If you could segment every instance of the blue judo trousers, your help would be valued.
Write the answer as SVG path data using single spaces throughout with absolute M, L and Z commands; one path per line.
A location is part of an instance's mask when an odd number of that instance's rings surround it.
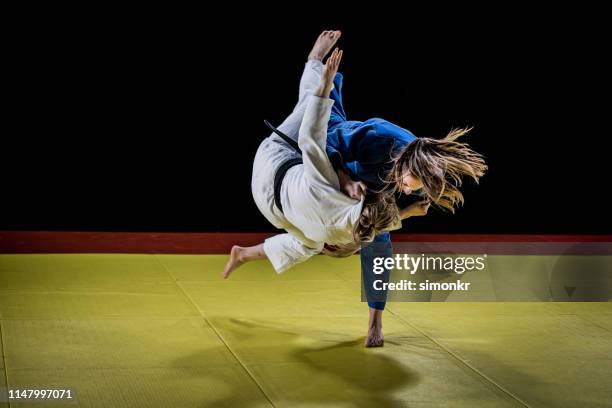
M 364 182 L 370 191 L 381 191 L 385 185 L 384 180 L 390 172 L 392 165 L 390 160 L 393 154 L 397 153 L 416 138 L 411 132 L 381 118 L 374 118 L 364 121 L 348 121 L 346 115 L 343 104 L 342 94 L 343 74 L 337 73 L 334 80 L 334 88 L 329 96 L 334 101 L 328 126 L 327 145 L 327 153 L 335 169 L 342 169 L 354 180 Z M 365 292 L 369 307 L 384 310 L 386 302 L 386 292 L 372 292 L 372 282 L 379 279 L 388 282 L 389 278 L 389 270 L 380 275 L 375 275 L 372 270 L 374 256 L 393 256 L 390 234 L 386 232 L 375 237 L 372 246 L 374 250 L 362 250 L 360 254 Z

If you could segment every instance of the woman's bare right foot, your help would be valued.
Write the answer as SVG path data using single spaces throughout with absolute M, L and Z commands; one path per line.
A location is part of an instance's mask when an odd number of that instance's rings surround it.
M 369 328 L 367 336 L 365 340 L 365 347 L 369 348 L 374 347 L 384 347 L 384 337 L 382 333 L 382 328 L 379 326 L 375 326 Z
M 329 52 L 340 37 L 342 32 L 338 31 L 323 31 L 318 38 L 315 43 L 308 57 L 308 60 L 312 59 L 316 59 L 322 61 Z
M 229 259 L 224 268 L 223 275 L 223 279 L 227 279 L 232 272 L 234 270 L 243 264 L 244 262 L 241 255 L 245 248 L 234 245 L 231 250 Z
M 369 310 L 369 314 L 368 333 L 365 340 L 365 347 L 380 347 L 384 346 L 384 337 L 382 333 L 382 318 L 383 310 L 379 309 L 371 308 Z

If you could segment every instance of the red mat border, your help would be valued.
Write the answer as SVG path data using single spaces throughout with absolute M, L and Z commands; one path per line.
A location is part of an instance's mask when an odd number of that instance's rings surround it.
M 169 254 L 228 254 L 232 245 L 254 245 L 275 234 L 271 233 L 225 233 L 209 232 L 205 233 L 105 232 L 45 231 L 0 231 L 0 253 L 8 254 L 31 253 L 146 253 Z M 612 235 L 491 235 L 469 234 L 454 235 L 444 234 L 393 234 L 393 242 L 432 242 L 499 243 L 514 242 L 518 243 L 577 242 L 612 242 Z

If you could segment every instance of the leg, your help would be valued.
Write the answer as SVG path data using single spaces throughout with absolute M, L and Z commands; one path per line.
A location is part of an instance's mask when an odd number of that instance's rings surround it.
M 305 102 L 308 96 L 313 94 L 318 87 L 319 86 L 324 66 L 323 61 L 316 59 L 309 59 L 306 63 L 300 81 L 298 101 L 294 109 L 294 111 L 299 109 Z
M 320 83 L 323 67 L 322 61 L 331 50 L 341 35 L 341 31 L 323 31 L 317 39 L 308 57 L 306 68 L 301 78 L 298 103 L 296 107 L 301 105 L 305 100 L 307 96 L 313 94 L 318 87 Z
M 340 31 L 324 31 L 318 38 L 314 45 L 306 63 L 300 82 L 298 102 L 293 111 L 278 128 L 282 132 L 297 141 L 300 128 L 304 112 L 306 108 L 306 101 L 308 96 L 313 94 L 318 87 L 320 83 L 323 67 L 322 60 L 332 48 L 340 36 Z
M 384 338 L 382 332 L 382 314 L 386 304 L 387 292 L 377 291 L 373 289 L 373 282 L 380 279 L 384 282 L 389 282 L 390 271 L 386 269 L 383 274 L 378 275 L 373 273 L 373 259 L 376 257 L 392 257 L 393 255 L 390 234 L 386 232 L 375 237 L 373 243 L 361 251 L 361 259 L 364 289 L 369 308 L 369 318 L 368 333 L 365 342 L 365 347 L 379 347 L 384 345 Z
M 370 307 L 369 312 L 368 333 L 365 342 L 365 347 L 380 347 L 384 346 L 384 337 L 382 333 L 382 314 L 384 310 Z
M 249 261 L 267 259 L 266 255 L 263 248 L 263 243 L 255 246 L 249 247 L 242 247 L 234 245 L 231 250 L 230 257 L 224 268 L 223 275 L 224 279 L 227 279 L 232 272 L 237 268 L 245 263 Z

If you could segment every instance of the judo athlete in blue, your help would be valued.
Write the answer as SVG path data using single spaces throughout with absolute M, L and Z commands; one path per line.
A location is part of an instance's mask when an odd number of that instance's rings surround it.
M 374 118 L 364 121 L 347 121 L 342 98 L 343 74 L 337 73 L 334 79 L 334 88 L 329 96 L 334 102 L 328 126 L 327 153 L 337 173 L 342 191 L 356 199 L 360 194 L 391 194 L 397 190 L 405 194 L 418 194 L 422 199 L 400 211 L 401 218 L 426 215 L 431 202 L 454 213 L 455 206 L 463 203 L 463 197 L 459 189 L 462 176 L 469 176 L 477 182 L 486 169 L 483 158 L 465 144 L 454 141 L 459 137 L 467 133 L 467 129 L 453 130 L 443 139 L 418 138 L 408 130 L 380 118 Z M 375 237 L 372 243 L 360 251 L 364 290 L 370 310 L 369 328 L 366 343 L 366 347 L 376 347 L 384 345 L 382 331 L 382 315 L 386 302 L 387 292 L 374 290 L 373 285 L 374 280 L 389 281 L 389 269 L 381 275 L 373 274 L 373 257 L 393 257 L 393 251 L 389 231 Z
M 364 183 L 368 191 L 375 194 L 386 189 L 388 177 L 393 164 L 391 159 L 417 138 L 411 132 L 381 118 L 373 118 L 362 122 L 347 120 L 342 98 L 343 74 L 337 73 L 334 82 L 334 88 L 329 96 L 334 102 L 328 126 L 327 153 L 341 180 L 341 173 L 347 174 L 350 179 Z M 385 282 L 389 281 L 389 269 L 381 275 L 373 274 L 372 269 L 374 256 L 393 257 L 390 233 L 386 232 L 375 237 L 370 249 L 361 251 L 361 264 L 365 294 L 371 311 L 370 315 L 371 341 L 367 346 L 381 346 L 383 342 L 381 327 L 373 327 L 382 324 L 380 316 L 386 305 L 386 291 L 374 291 L 372 284 L 375 279 L 381 279 Z M 375 335 L 380 331 L 380 336 Z

